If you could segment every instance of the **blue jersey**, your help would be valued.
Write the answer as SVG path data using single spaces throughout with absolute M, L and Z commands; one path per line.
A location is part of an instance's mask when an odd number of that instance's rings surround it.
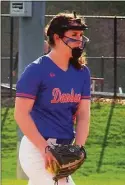
M 74 126 L 73 117 L 77 111 L 78 105 L 81 99 L 90 99 L 90 74 L 89 70 L 86 66 L 79 70 L 75 69 L 71 64 L 66 72 L 59 68 L 48 56 L 44 56 L 39 58 L 27 66 L 17 83 L 16 90 L 16 97 L 21 97 L 30 98 L 35 100 L 34 105 L 31 112 L 31 116 L 35 123 L 38 130 L 44 138 L 72 139 L 74 136 Z

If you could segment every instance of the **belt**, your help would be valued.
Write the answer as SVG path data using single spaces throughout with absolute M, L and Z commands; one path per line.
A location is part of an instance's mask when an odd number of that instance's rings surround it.
M 48 140 L 55 140 L 55 143 L 58 144 L 66 144 L 64 145 L 68 144 L 71 144 L 73 141 L 73 139 L 61 139 L 49 138 L 45 138 L 46 142 Z

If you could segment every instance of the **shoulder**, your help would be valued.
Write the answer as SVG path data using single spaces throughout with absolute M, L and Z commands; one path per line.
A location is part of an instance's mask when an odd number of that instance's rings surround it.
M 90 69 L 87 67 L 89 66 L 83 65 L 83 68 L 81 69 L 83 72 L 90 73 Z
M 31 65 L 40 67 L 41 66 L 47 61 L 47 58 L 44 56 L 42 56 L 38 58 L 31 63 Z
M 27 70 L 32 71 L 36 71 L 37 69 L 37 72 L 41 71 L 45 66 L 46 62 L 46 58 L 43 56 L 42 56 L 38 58 L 29 64 L 25 69 L 25 72 Z
M 75 73 L 81 77 L 82 76 L 87 76 L 85 75 L 90 76 L 90 70 L 86 65 L 82 65 L 82 68 L 80 69 L 75 69 L 72 65 L 71 68 L 73 71 Z
M 38 78 L 38 80 L 40 76 L 41 78 L 41 76 L 45 70 L 46 68 L 47 70 L 46 64 L 45 66 L 46 62 L 46 58 L 45 60 L 44 56 L 42 56 L 38 58 L 26 66 L 24 70 L 21 75 L 21 79 L 26 78 Z
M 44 57 L 45 56 L 42 56 L 38 58 L 32 62 L 27 66 L 25 68 L 18 81 L 19 84 L 19 82 L 22 83 L 26 83 L 28 80 L 28 82 L 32 81 L 32 83 L 35 83 L 40 81 L 41 80 L 46 67 L 44 67 L 44 63 L 46 63 Z
M 90 76 L 90 69 L 85 65 L 83 65 L 82 69 L 80 71 L 81 74 L 85 76 Z

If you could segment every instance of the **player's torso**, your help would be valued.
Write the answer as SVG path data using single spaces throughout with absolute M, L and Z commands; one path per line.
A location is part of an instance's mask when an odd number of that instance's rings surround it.
M 81 73 L 79 73 L 71 67 L 66 71 L 64 71 L 57 66 L 51 61 L 44 61 L 47 63 L 46 66 L 45 70 L 42 71 L 42 80 L 39 89 L 38 93 L 38 97 L 36 101 L 36 105 L 38 104 L 40 109 L 48 109 L 54 111 L 55 111 L 61 108 L 66 109 L 72 109 L 76 108 L 76 107 L 80 101 L 83 81 Z
M 44 64 L 40 67 L 42 67 L 41 74 L 41 83 L 40 83 L 37 95 L 37 100 L 36 98 L 35 103 L 31 114 L 33 119 L 36 124 L 39 131 L 44 137 L 68 138 L 73 138 L 74 133 L 73 132 L 73 115 L 76 113 L 78 105 L 80 101 L 81 97 L 82 86 L 83 82 L 82 81 L 82 77 L 81 73 L 79 73 L 71 67 L 65 72 L 58 67 L 49 59 L 44 62 Z

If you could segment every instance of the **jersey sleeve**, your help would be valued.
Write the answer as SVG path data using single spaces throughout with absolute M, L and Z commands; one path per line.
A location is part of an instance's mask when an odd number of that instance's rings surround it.
M 36 95 L 39 89 L 39 87 L 41 83 L 42 79 L 41 78 L 41 73 L 40 69 L 41 69 L 39 65 L 41 64 L 36 63 L 32 63 L 26 67 L 20 78 L 17 83 L 16 88 L 16 97 L 23 97 L 32 99 L 36 99 Z
M 82 89 L 81 99 L 90 99 L 91 97 L 91 90 L 90 92 L 91 87 L 90 89 L 91 84 L 89 83 L 91 83 L 90 76 L 90 72 L 89 68 L 85 66 L 83 70 L 84 77 Z

